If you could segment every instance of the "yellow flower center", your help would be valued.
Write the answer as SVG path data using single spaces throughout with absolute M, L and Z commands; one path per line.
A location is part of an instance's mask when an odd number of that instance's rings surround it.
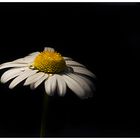
M 56 52 L 46 51 L 44 51 L 42 52 L 36 56 L 35 60 L 34 61 L 33 66 L 34 68 L 39 70 L 39 71 L 52 74 L 56 73 L 60 73 L 61 72 L 66 68 L 66 64 L 64 58 L 61 56 L 62 55 Z

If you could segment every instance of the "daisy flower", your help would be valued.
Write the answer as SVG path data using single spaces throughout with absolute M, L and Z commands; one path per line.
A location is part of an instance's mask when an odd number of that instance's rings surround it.
M 40 84 L 44 82 L 45 90 L 48 95 L 53 95 L 57 90 L 57 92 L 60 96 L 64 96 L 66 92 L 67 87 L 73 91 L 76 95 L 82 98 L 88 97 L 91 96 L 92 90 L 94 86 L 90 79 L 90 77 L 95 78 L 95 75 L 91 72 L 83 65 L 75 61 L 71 58 L 67 57 L 63 57 L 60 53 L 56 52 L 53 48 L 47 47 L 45 47 L 43 52 L 35 52 L 30 54 L 25 57 L 17 59 L 13 61 L 4 63 L 0 65 L 0 69 L 11 68 L 5 72 L 4 73 L 1 77 L 1 82 L 4 83 L 8 82 L 9 80 L 13 79 L 9 86 L 10 89 L 14 88 L 17 85 L 21 82 L 25 80 L 24 85 L 24 86 L 29 85 L 30 85 L 31 89 L 33 89 L 37 88 Z

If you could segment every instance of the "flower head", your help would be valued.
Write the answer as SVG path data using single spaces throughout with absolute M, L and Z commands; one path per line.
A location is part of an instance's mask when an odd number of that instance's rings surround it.
M 62 72 L 66 68 L 66 64 L 64 59 L 61 55 L 61 54 L 58 53 L 53 51 L 45 51 L 47 50 L 44 51 L 37 55 L 35 59 L 33 64 L 32 64 L 34 68 L 45 73 L 49 73 L 53 74 Z
M 24 85 L 24 86 L 29 85 L 33 89 L 37 88 L 40 84 L 44 82 L 45 86 L 45 90 L 48 95 L 53 95 L 56 90 L 60 96 L 64 96 L 66 92 L 67 87 L 68 87 L 77 95 L 82 98 L 89 97 L 91 94 L 93 88 L 93 84 L 89 78 L 91 77 L 93 78 L 96 76 L 91 72 L 83 65 L 75 61 L 68 57 L 63 57 L 60 53 L 56 52 L 53 48 L 47 47 L 45 47 L 43 52 L 35 52 L 30 54 L 25 57 L 18 59 L 15 60 L 11 62 L 4 63 L 0 65 L 0 69 L 11 68 L 11 69 L 6 71 L 1 77 L 1 82 L 4 83 L 8 82 L 9 80 L 13 79 L 9 86 L 10 89 L 14 88 L 17 85 L 21 82 L 25 80 Z

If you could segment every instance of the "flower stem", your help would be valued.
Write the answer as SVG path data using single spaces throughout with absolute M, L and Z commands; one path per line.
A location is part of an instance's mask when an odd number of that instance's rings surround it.
M 42 114 L 41 118 L 42 116 L 41 121 L 41 126 L 40 133 L 40 137 L 45 137 L 46 129 L 46 121 L 47 109 L 48 97 L 45 93 L 44 95 L 43 101 Z

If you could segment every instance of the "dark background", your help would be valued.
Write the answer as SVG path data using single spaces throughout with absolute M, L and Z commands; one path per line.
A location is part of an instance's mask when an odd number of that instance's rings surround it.
M 56 95 L 52 97 L 49 97 L 48 108 L 46 137 L 140 137 L 140 117 L 139 113 L 140 109 L 140 20 L 140 3 L 0 3 L 0 63 L 11 61 L 20 57 L 24 57 L 29 53 L 36 51 L 42 51 L 45 46 L 50 46 L 54 48 L 63 55 L 71 57 L 87 66 L 92 72 L 96 74 L 97 78 L 94 82 L 96 86 L 96 91 L 92 99 L 82 100 L 78 98 L 75 94 L 68 90 L 68 91 L 65 97 L 59 97 Z M 33 91 L 28 87 L 22 87 L 23 82 L 14 89 L 12 90 L 8 89 L 9 82 L 6 84 L 0 84 L 0 137 L 39 137 L 42 104 L 43 94 L 45 94 L 43 84 L 37 89 Z M 4 71 L 6 70 L 1 70 L 1 75 Z

